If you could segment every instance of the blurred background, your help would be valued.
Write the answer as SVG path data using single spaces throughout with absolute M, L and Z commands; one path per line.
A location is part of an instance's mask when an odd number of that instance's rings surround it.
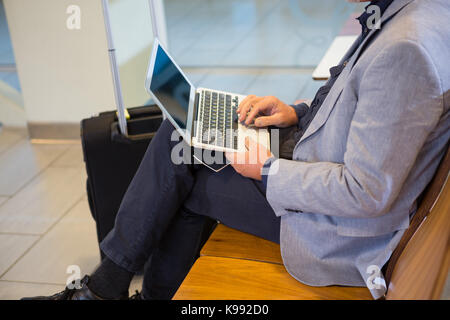
M 14 299 L 26 295 L 49 294 L 65 287 L 69 265 L 77 265 L 83 274 L 90 273 L 100 261 L 94 222 L 90 215 L 85 189 L 86 177 L 80 142 L 79 120 L 115 108 L 114 92 L 107 48 L 101 0 L 0 0 L 0 299 Z M 156 0 L 156 22 L 151 18 L 148 0 L 109 0 L 112 34 L 115 44 L 125 107 L 133 107 L 152 103 L 143 86 L 153 42 L 153 26 L 157 26 L 162 41 L 195 85 L 246 94 L 274 95 L 288 103 L 300 98 L 312 98 L 324 81 L 313 80 L 312 74 L 337 36 L 341 34 L 357 34 L 360 26 L 354 18 L 362 12 L 364 6 L 340 0 Z M 80 8 L 79 27 L 71 28 L 67 23 L 73 13 L 67 9 L 74 4 Z M 137 288 L 141 280 L 137 276 L 132 285 Z
M 313 81 L 311 74 L 322 58 L 333 40 L 341 31 L 345 23 L 354 12 L 361 12 L 362 6 L 351 4 L 343 0 L 321 0 L 313 1 L 291 0 L 166 0 L 155 2 L 160 3 L 157 17 L 159 32 L 172 55 L 196 85 L 243 93 L 262 95 L 275 95 L 289 104 L 298 98 L 312 98 L 321 82 Z M 32 138 L 77 138 L 78 124 L 81 119 L 115 107 L 100 0 L 35 0 L 0 0 L 0 119 L 4 126 L 27 127 Z M 153 40 L 152 24 L 148 0 L 109 0 L 112 32 L 115 44 L 125 105 L 131 107 L 146 104 L 150 98 L 142 86 Z M 66 11 L 69 6 L 74 4 L 80 7 L 80 29 L 68 29 L 66 22 L 70 15 Z

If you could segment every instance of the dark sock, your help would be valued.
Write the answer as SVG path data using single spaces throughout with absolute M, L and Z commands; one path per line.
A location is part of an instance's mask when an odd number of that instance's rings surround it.
M 129 287 L 134 274 L 119 266 L 106 257 L 105 257 L 99 266 L 90 277 L 88 288 L 101 297 L 107 299 L 115 299 L 128 294 Z

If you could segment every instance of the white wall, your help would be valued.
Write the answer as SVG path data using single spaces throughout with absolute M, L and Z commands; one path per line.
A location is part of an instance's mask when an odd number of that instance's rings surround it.
M 100 0 L 4 0 L 6 13 L 11 36 L 27 119 L 29 123 L 77 123 L 83 118 L 88 117 L 95 113 L 115 108 L 113 87 L 108 55 L 102 9 Z M 66 21 L 69 16 L 66 12 L 67 6 L 77 4 L 81 9 L 81 30 L 69 30 L 66 26 Z

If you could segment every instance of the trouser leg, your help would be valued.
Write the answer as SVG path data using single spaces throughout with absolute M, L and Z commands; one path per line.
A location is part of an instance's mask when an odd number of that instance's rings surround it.
M 183 206 L 174 217 L 170 225 L 162 238 L 159 246 L 155 249 L 150 262 L 146 267 L 143 286 L 143 294 L 146 299 L 171 299 L 194 263 L 201 244 L 201 237 L 208 222 L 217 220 L 228 226 L 269 240 L 278 243 L 280 234 L 280 219 L 276 216 L 265 198 L 264 190 L 262 183 L 243 177 L 235 172 L 231 167 L 227 167 L 223 171 L 216 173 L 206 168 L 201 168 L 195 172 L 195 181 L 191 192 L 184 202 Z
M 218 220 L 231 227 L 277 242 L 279 241 L 279 221 L 266 201 L 262 184 L 253 180 L 242 177 L 229 167 L 216 174 L 202 165 L 196 166 L 174 163 L 171 158 L 172 149 L 179 141 L 170 141 L 174 127 L 166 120 L 152 141 L 133 180 L 126 193 L 119 210 L 114 228 L 101 243 L 101 249 L 114 263 L 131 272 L 138 272 L 153 253 L 152 260 L 146 273 L 146 278 L 152 279 L 151 284 L 144 287 L 157 288 L 150 296 L 168 298 L 173 294 L 192 264 L 198 251 L 202 232 L 212 220 Z M 154 274 L 149 278 L 150 271 Z
M 194 178 L 191 165 L 174 163 L 171 158 L 171 151 L 178 141 L 170 141 L 174 128 L 167 119 L 163 123 L 150 144 L 146 152 L 138 170 L 129 187 L 122 201 L 113 229 L 101 243 L 101 249 L 108 258 L 128 271 L 137 272 L 142 268 L 164 232 L 189 193 L 194 183 Z
M 216 224 L 216 220 L 190 212 L 182 207 L 172 221 L 162 238 L 157 248 L 155 248 L 149 261 L 145 266 L 142 293 L 145 299 L 167 300 L 172 298 L 179 286 L 182 282 L 197 258 L 202 245 L 214 228 Z

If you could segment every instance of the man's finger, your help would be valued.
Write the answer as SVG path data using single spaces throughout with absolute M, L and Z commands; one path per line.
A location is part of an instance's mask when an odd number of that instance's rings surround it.
M 255 103 L 256 103 L 262 99 L 261 97 L 256 97 L 256 96 L 254 97 L 249 99 L 240 105 L 240 109 L 239 114 L 240 112 L 239 121 L 241 121 L 241 122 L 245 120 L 247 116 L 247 114 Z
M 259 103 L 258 104 L 254 104 L 247 115 L 246 120 L 245 118 L 245 123 L 246 125 L 250 125 L 252 123 L 256 116 L 258 116 L 262 110 L 260 105 L 258 105 Z
M 256 97 L 255 95 L 249 95 L 245 97 L 240 103 L 236 111 L 239 113 L 241 109 L 241 106 L 245 105 L 248 101 Z
M 261 116 L 256 119 L 254 123 L 256 127 L 264 127 L 272 125 L 276 126 L 279 125 L 280 115 L 281 114 L 273 114 L 275 115 L 267 116 Z
M 267 100 L 268 99 L 262 99 L 257 102 L 253 104 L 253 106 L 248 114 L 246 118 L 245 124 L 248 125 L 250 125 L 257 116 L 262 113 L 266 112 L 269 106 L 270 106 Z
M 253 95 L 249 95 L 241 101 L 237 109 L 236 110 L 237 113 L 241 113 L 244 109 L 251 101 L 253 99 L 257 97 Z

